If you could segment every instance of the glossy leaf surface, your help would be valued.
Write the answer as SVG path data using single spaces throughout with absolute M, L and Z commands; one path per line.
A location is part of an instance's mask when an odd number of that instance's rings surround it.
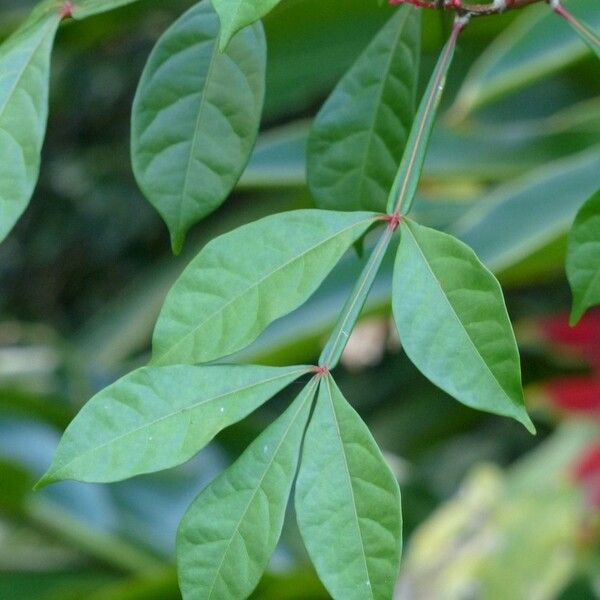
M 529 429 L 534 429 L 524 408 L 518 349 L 506 309 L 501 288 L 494 276 L 483 266 L 470 248 L 451 236 L 405 220 L 401 226 L 401 240 L 394 269 L 392 302 L 394 317 L 405 352 L 420 371 L 434 383 L 461 402 L 471 407 L 515 418 Z
M 153 343 L 154 363 L 162 364 L 207 362 L 230 354 L 247 346 L 273 321 L 297 308 L 312 294 L 350 246 L 361 236 L 374 221 L 376 214 L 362 212 L 348 213 L 314 210 L 298 210 L 271 216 L 239 228 L 210 242 L 189 265 L 168 294 L 156 326 Z
M 392 595 L 398 571 L 401 548 L 401 520 L 400 497 L 398 485 L 366 425 L 344 398 L 332 378 L 328 376 L 321 383 L 317 404 L 306 434 L 296 489 L 295 504 L 299 527 L 307 549 L 321 579 L 333 597 L 340 600 L 390 599 Z
M 219 20 L 207 0 L 194 6 L 166 31 L 151 54 L 141 79 L 134 102 L 132 120 L 132 158 L 135 175 L 142 191 L 159 212 L 169 227 L 174 251 L 179 252 L 189 228 L 220 205 L 232 190 L 246 165 L 257 136 L 264 97 L 266 46 L 262 26 L 258 23 L 237 35 L 224 53 L 219 52 L 217 45 Z
M 317 116 L 311 131 L 308 148 L 308 183 L 319 207 L 340 210 L 385 210 L 387 198 L 402 156 L 414 114 L 420 45 L 420 13 L 406 5 L 394 14 L 339 83 Z
M 219 16 L 221 24 L 221 31 L 219 44 L 221 52 L 225 49 L 234 35 L 243 28 L 252 24 L 260 19 L 277 5 L 282 0 L 213 0 L 214 7 Z
M 160 368 L 145 367 L 132 372 L 100 392 L 89 401 L 67 429 L 60 443 L 52 465 L 39 484 L 43 485 L 68 478 L 89 482 L 110 482 L 175 466 L 189 459 L 213 439 L 221 430 L 243 418 L 283 388 L 307 371 L 307 367 L 285 367 L 233 366 L 176 366 Z
M 0 48 L 0 241 L 4 239 L 28 205 L 37 181 L 40 165 L 40 154 L 45 134 L 48 111 L 48 99 L 51 49 L 59 22 L 58 12 L 37 20 L 16 32 Z
M 254 441 L 233 465 L 225 471 L 200 494 L 189 508 L 180 525 L 178 535 L 178 555 L 179 577 L 183 596 L 186 600 L 243 599 L 248 597 L 259 581 L 280 537 L 291 487 L 296 471 L 301 444 L 315 390 L 315 383 L 313 379 L 289 408 Z
M 573 295 L 573 308 L 570 322 L 574 324 L 578 322 L 588 308 L 600 303 L 600 191 L 598 191 L 585 203 L 576 216 L 573 226 L 569 234 L 567 259 L 566 268 Z

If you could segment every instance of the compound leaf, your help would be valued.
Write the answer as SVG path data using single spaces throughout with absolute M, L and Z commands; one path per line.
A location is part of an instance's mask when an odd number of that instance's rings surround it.
M 50 468 L 38 485 L 43 485 L 61 480 L 72 479 L 88 482 L 110 482 L 175 466 L 189 459 L 207 444 L 223 429 L 243 418 L 283 388 L 307 371 L 308 367 L 214 366 L 188 366 L 180 365 L 159 368 L 145 367 L 132 372 L 100 392 L 87 403 L 65 432 Z
M 218 18 L 207 0 L 194 6 L 169 28 L 153 50 L 141 78 L 134 102 L 132 118 L 132 158 L 134 171 L 140 188 L 162 216 L 169 228 L 174 252 L 179 253 L 189 228 L 220 205 L 231 192 L 247 163 L 258 132 L 263 102 L 266 61 L 266 45 L 262 26 L 258 23 L 237 35 L 223 54 L 217 48 L 219 24 Z
M 398 572 L 401 549 L 401 521 L 400 494 L 397 482 L 365 424 L 343 397 L 332 378 L 328 376 L 321 383 L 317 404 L 306 434 L 296 489 L 295 506 L 301 534 L 319 576 L 333 597 L 342 600 L 388 599 L 392 597 Z
M 470 248 L 451 236 L 405 220 L 401 226 L 401 240 L 394 268 L 392 304 L 394 316 L 405 352 L 420 371 L 434 383 L 461 402 L 475 408 L 515 418 L 533 432 L 533 426 L 524 408 L 518 350 L 499 284 L 491 272 L 484 267 Z
M 568 248 L 566 264 L 567 275 L 573 293 L 573 304 L 571 318 L 572 326 L 577 323 L 588 308 L 600 303 L 600 189 L 584 204 L 577 214 L 568 238 Z
M 45 134 L 48 111 L 50 60 L 51 52 L 60 17 L 56 11 L 36 20 L 33 19 L 12 35 L 0 48 L 0 241 L 5 238 L 27 206 L 36 184 L 40 166 L 40 154 Z
M 296 471 L 300 448 L 315 390 L 314 379 L 285 412 L 254 441 L 236 462 L 205 489 L 190 506 L 179 527 L 177 548 L 180 585 L 185 600 L 246 599 L 258 583 L 280 537 L 289 495 Z
M 339 83 L 317 116 L 309 137 L 307 170 L 310 189 L 319 207 L 340 210 L 385 210 L 388 195 L 401 159 L 414 114 L 420 47 L 420 13 L 406 5 L 394 14 Z
M 378 217 L 374 213 L 348 213 L 314 210 L 299 210 L 270 216 L 239 228 L 210 242 L 189 265 L 169 292 L 155 328 L 153 342 L 154 364 L 163 364 L 207 362 L 230 354 L 247 346 L 273 321 L 297 308 L 313 293 L 345 252 Z

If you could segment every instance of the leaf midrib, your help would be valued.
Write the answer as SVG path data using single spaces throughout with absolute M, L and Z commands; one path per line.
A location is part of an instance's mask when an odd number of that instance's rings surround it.
M 391 45 L 393 50 L 390 53 L 384 69 L 384 76 L 380 84 L 375 105 L 376 109 L 371 112 L 372 116 L 371 125 L 368 130 L 368 141 L 366 145 L 363 160 L 360 165 L 358 191 L 357 196 L 360 204 L 363 191 L 367 160 L 371 153 L 371 149 L 375 135 L 375 129 L 380 113 L 380 109 L 384 93 L 388 86 L 389 80 L 389 73 L 396 54 L 399 43 L 402 39 L 407 19 L 411 13 L 408 10 L 403 12 L 403 18 L 398 27 L 397 33 Z
M 481 354 L 459 316 L 456 312 L 445 291 L 432 269 L 416 238 L 408 225 L 404 230 L 409 232 L 424 263 L 431 276 L 438 285 L 442 292 L 441 296 L 449 307 L 451 312 L 457 321 L 476 354 L 496 385 L 507 399 L 514 405 L 520 406 L 514 401 L 498 380 Z
M 200 125 L 206 103 L 206 99 L 209 94 L 209 88 L 211 85 L 211 79 L 214 66 L 216 62 L 216 58 L 219 53 L 217 46 L 217 39 L 211 41 L 212 46 L 212 50 L 210 62 L 202 92 L 192 140 L 184 177 L 181 200 L 178 213 L 177 226 L 177 233 L 180 233 L 182 229 L 183 216 L 184 208 L 187 204 L 188 196 L 188 189 L 193 159 L 198 141 Z
M 362 531 L 360 526 L 353 485 L 347 458 L 345 447 L 340 429 L 331 389 L 331 376 L 325 377 L 325 384 L 327 388 L 327 392 L 337 434 L 339 443 L 341 448 L 341 454 L 343 458 L 344 466 L 351 498 L 353 515 L 355 519 L 356 527 L 360 541 L 360 548 L 362 553 L 362 557 L 367 580 L 369 584 L 369 597 L 374 600 L 373 592 L 370 573 L 367 562 Z
M 1 119 L 5 111 L 24 75 L 27 69 L 31 64 L 34 58 L 52 30 L 58 25 L 58 21 L 49 20 L 45 32 L 41 34 L 40 39 L 31 52 L 28 58 L 23 65 L 15 80 L 14 84 L 7 94 L 5 102 L 0 108 L 0 117 Z
M 318 248 L 350 230 L 369 221 L 374 221 L 377 215 L 373 215 L 340 230 L 292 258 L 273 270 L 232 298 L 196 325 L 175 344 L 172 346 L 156 360 L 156 365 L 165 364 L 165 359 L 187 342 L 189 338 L 195 336 L 197 332 L 209 322 L 217 315 L 242 298 L 249 292 L 263 284 L 268 279 L 289 266 L 293 263 L 304 258 L 304 257 Z
M 241 387 L 213 397 L 205 400 L 196 402 L 179 410 L 169 413 L 115 437 L 99 445 L 93 447 L 78 455 L 73 459 L 63 465 L 56 471 L 52 474 L 55 476 L 74 464 L 82 460 L 87 456 L 116 443 L 129 436 L 134 435 L 145 429 L 150 428 L 163 421 L 173 418 L 190 411 L 194 410 L 200 406 L 204 406 L 232 395 L 236 395 L 247 391 L 253 388 L 271 383 L 280 379 L 286 378 L 296 374 L 297 377 L 306 372 L 308 368 L 304 367 L 295 371 L 290 371 L 271 378 L 258 381 L 246 386 Z
M 214 577 L 210 588 L 207 600 L 211 599 L 220 572 L 232 542 L 240 527 L 250 507 L 254 501 L 258 492 L 262 485 L 268 473 L 272 467 L 276 457 L 295 423 L 306 402 L 312 399 L 314 392 L 315 383 L 310 382 L 305 390 L 306 396 L 300 404 L 300 406 L 294 415 L 289 425 L 282 436 L 267 465 L 264 469 L 263 473 L 248 502 L 229 539 Z

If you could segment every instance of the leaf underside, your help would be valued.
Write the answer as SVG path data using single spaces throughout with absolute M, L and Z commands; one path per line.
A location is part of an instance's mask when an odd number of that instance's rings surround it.
M 401 240 L 395 264 L 392 301 L 394 317 L 405 352 L 420 371 L 434 383 L 461 402 L 474 408 L 515 418 L 532 431 L 533 427 L 524 407 L 518 350 L 500 287 L 496 279 L 479 261 L 471 249 L 451 236 L 405 220 L 401 226 Z

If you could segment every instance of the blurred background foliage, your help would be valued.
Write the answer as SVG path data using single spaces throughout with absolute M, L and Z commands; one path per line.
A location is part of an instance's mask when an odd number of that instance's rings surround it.
M 129 118 L 133 94 L 149 51 L 160 34 L 191 2 L 187 0 L 145 0 L 112 13 L 61 27 L 53 60 L 50 118 L 40 182 L 30 207 L 0 251 L 0 597 L 4 600 L 114 600 L 179 598 L 174 565 L 174 533 L 188 502 L 278 413 L 293 389 L 223 434 L 201 455 L 178 469 L 113 485 L 60 484 L 37 494 L 31 485 L 48 464 L 60 435 L 80 406 L 94 393 L 147 358 L 152 327 L 167 290 L 188 260 L 213 236 L 267 214 L 312 205 L 304 180 L 304 149 L 309 122 L 330 90 L 392 11 L 373 0 L 286 0 L 265 20 L 269 47 L 267 94 L 262 134 L 249 166 L 231 200 L 194 230 L 182 257 L 171 257 L 166 229 L 134 185 L 129 162 Z M 405 555 L 397 596 L 401 599 L 583 599 L 600 597 L 600 312 L 591 312 L 574 331 L 566 326 L 570 297 L 564 274 L 565 235 L 579 205 L 600 186 L 600 80 L 597 62 L 562 21 L 541 5 L 493 18 L 475 20 L 465 33 L 448 84 L 445 111 L 434 136 L 415 211 L 417 219 L 453 232 L 471 245 L 502 280 L 521 350 L 528 405 L 539 428 L 535 439 L 513 421 L 471 411 L 453 401 L 423 379 L 407 361 L 388 323 L 391 257 L 372 291 L 366 312 L 344 356 L 340 385 L 371 427 L 401 482 L 405 528 Z M 274 364 L 314 360 L 363 260 L 354 254 L 347 256 L 306 306 L 276 323 L 237 359 Z M 291 517 L 271 567 L 253 597 L 268 600 L 327 598 L 307 560 Z M 425 83 L 449 25 L 437 13 L 424 15 L 421 80 Z M 31 0 L 3 0 L 0 6 L 0 37 L 7 37 L 35 3 Z M 598 0 L 570 0 L 569 8 L 593 27 L 600 27 Z

